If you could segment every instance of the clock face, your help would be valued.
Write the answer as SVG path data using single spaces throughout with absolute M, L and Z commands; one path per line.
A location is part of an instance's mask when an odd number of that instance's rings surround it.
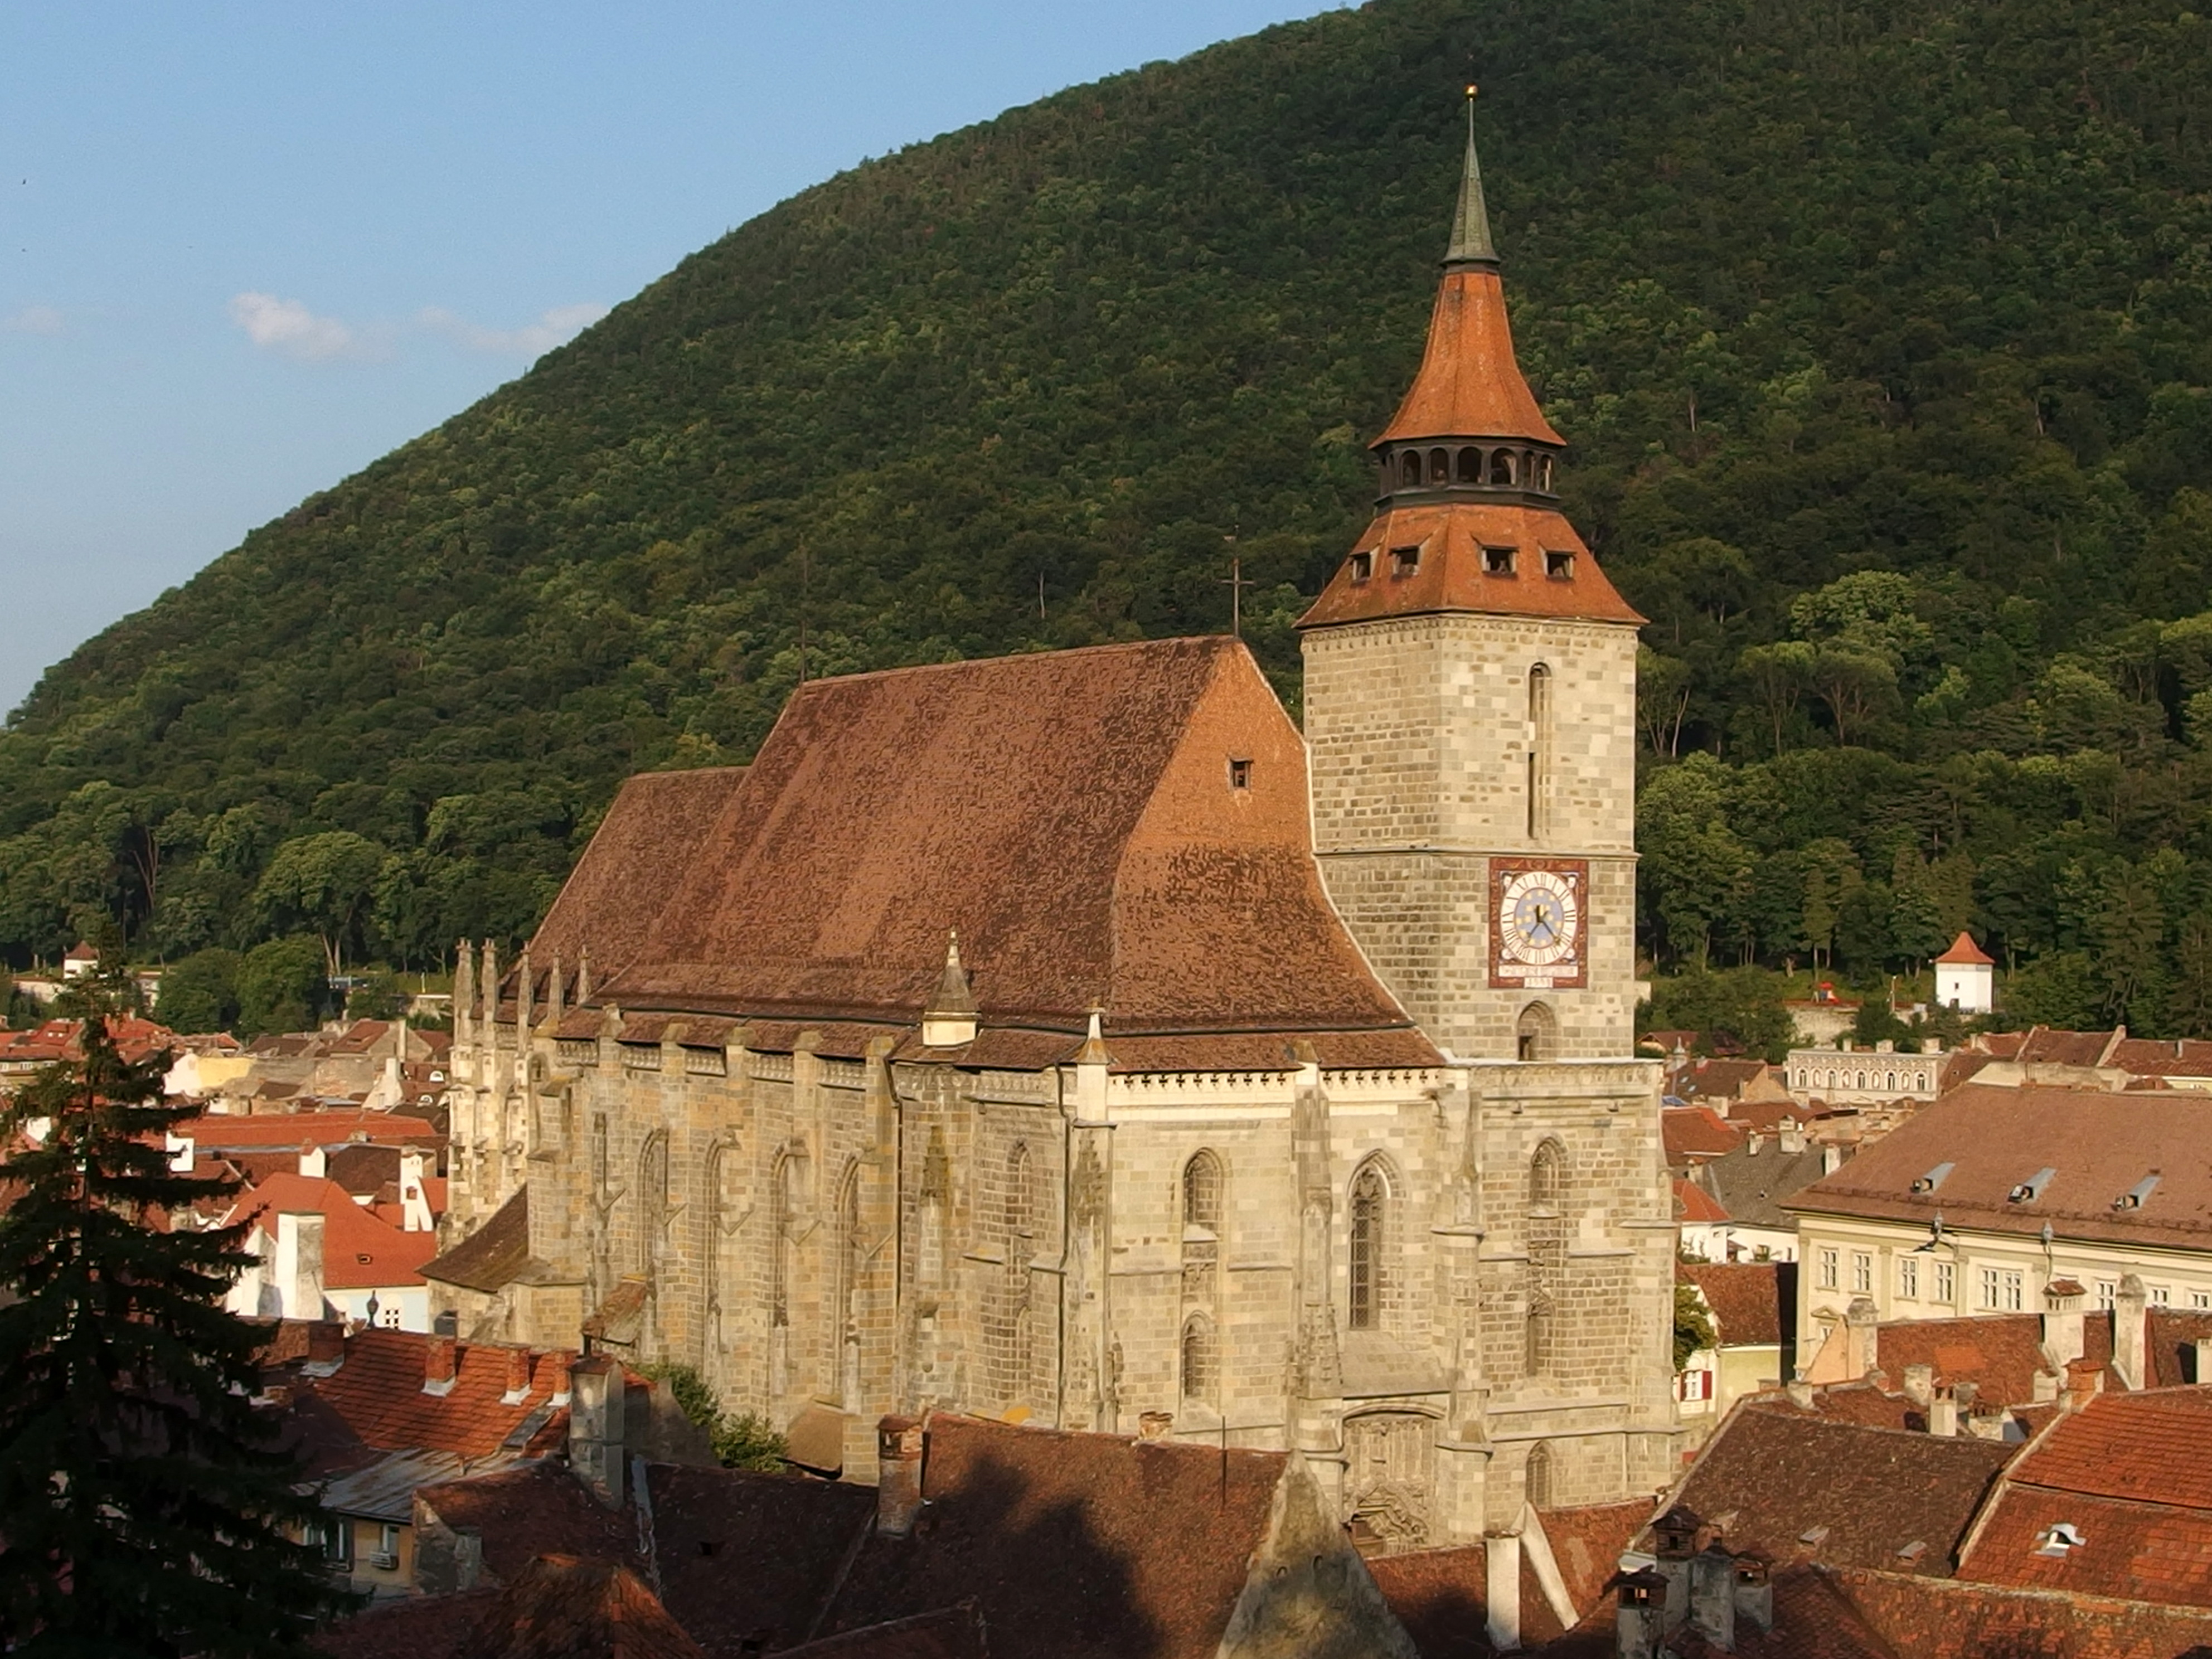
M 1583 931 L 1589 866 L 1586 860 L 1492 860 L 1494 934 L 1491 978 L 1492 986 L 1541 988 L 1578 987 L 1586 983 Z

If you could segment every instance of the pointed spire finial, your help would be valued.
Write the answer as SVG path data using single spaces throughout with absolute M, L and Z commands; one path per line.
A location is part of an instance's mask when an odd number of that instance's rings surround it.
M 1475 143 L 1474 117 L 1477 87 L 1471 83 L 1466 87 L 1468 135 L 1462 182 L 1450 241 L 1443 258 L 1446 267 L 1468 264 L 1497 265 L 1498 258 L 1492 236 Z

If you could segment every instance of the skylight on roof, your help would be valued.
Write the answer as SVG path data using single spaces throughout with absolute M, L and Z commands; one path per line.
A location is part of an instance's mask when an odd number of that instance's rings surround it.
M 2159 1182 L 2160 1176 L 2156 1171 L 2148 1175 L 2114 1201 L 2114 1209 L 2138 1209 L 2142 1207 Z
M 1914 1194 L 1925 1194 L 1937 1190 L 1955 1168 L 1955 1162 L 1946 1161 L 1938 1164 L 1912 1182 L 1911 1189 Z
M 2072 1549 L 2082 1547 L 2087 1540 L 2075 1523 L 2062 1522 L 2055 1523 L 2039 1534 L 2034 1553 L 2043 1557 L 2063 1559 Z
M 2045 1166 L 2038 1170 L 2026 1181 L 2013 1188 L 2008 1196 L 2009 1201 L 2017 1204 L 2032 1203 L 2039 1200 L 2056 1174 L 2055 1168 Z

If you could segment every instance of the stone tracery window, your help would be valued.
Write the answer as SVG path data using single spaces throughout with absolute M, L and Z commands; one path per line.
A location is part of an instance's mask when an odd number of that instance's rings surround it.
M 1563 1208 L 1565 1194 L 1565 1152 L 1558 1140 L 1547 1139 L 1538 1147 L 1530 1163 L 1529 1201 L 1532 1211 L 1555 1215 Z
M 1382 1170 L 1371 1161 L 1355 1177 L 1351 1192 L 1348 1325 L 1353 1330 L 1376 1329 L 1381 1327 L 1384 1289 L 1386 1230 L 1388 1224 L 1389 1187 Z
M 1182 1331 L 1180 1361 L 1182 1397 L 1187 1401 L 1204 1402 L 1212 1401 L 1218 1383 L 1218 1343 L 1212 1319 L 1201 1312 L 1188 1316 Z

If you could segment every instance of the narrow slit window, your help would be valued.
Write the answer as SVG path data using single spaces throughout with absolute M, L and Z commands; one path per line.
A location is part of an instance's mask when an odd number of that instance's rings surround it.
M 1391 574 L 1394 578 L 1405 578 L 1414 574 L 1419 568 L 1421 549 L 1417 545 L 1395 548 L 1390 550 Z
M 1573 580 L 1575 559 L 1571 551 L 1546 550 L 1545 556 L 1546 574 L 1552 580 L 1565 581 Z
M 1249 789 L 1250 786 L 1252 763 L 1249 758 L 1231 758 L 1228 763 L 1229 784 L 1231 788 L 1237 790 Z
M 1516 574 L 1516 553 L 1513 547 L 1486 546 L 1482 549 L 1484 571 L 1489 575 L 1511 576 Z

